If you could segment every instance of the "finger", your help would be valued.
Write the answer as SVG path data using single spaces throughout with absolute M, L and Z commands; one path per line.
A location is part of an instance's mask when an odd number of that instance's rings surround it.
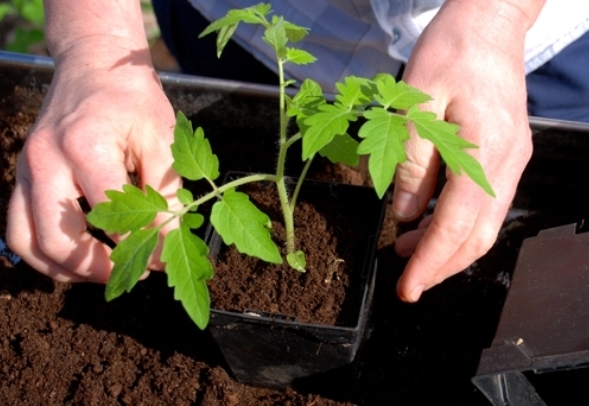
M 30 202 L 36 233 L 36 242 L 42 253 L 63 268 L 92 282 L 104 283 L 108 281 L 112 265 L 109 257 L 111 250 L 104 244 L 95 239 L 86 232 L 86 221 L 85 216 L 76 200 L 82 195 L 74 185 L 73 175 L 68 170 L 61 166 L 56 166 L 54 175 L 31 187 Z
M 407 160 L 397 167 L 394 186 L 393 203 L 393 210 L 397 218 L 402 221 L 411 221 L 420 215 L 425 209 L 433 193 L 436 183 L 439 164 L 439 157 L 432 143 L 413 134 L 411 138 L 406 144 L 406 148 Z
M 168 202 L 169 207 L 173 208 L 177 208 L 181 205 L 177 197 L 177 190 L 182 187 L 182 182 L 181 178 L 172 168 L 173 160 L 170 147 L 173 141 L 173 122 L 168 124 L 168 128 L 164 127 L 159 129 L 159 136 L 154 138 L 149 148 L 143 148 L 140 163 L 137 169 L 140 176 L 142 186 L 149 185 L 158 191 Z M 178 218 L 168 222 L 171 216 L 168 214 L 159 214 L 154 221 L 154 225 L 158 225 L 167 222 L 162 229 L 162 236 L 171 230 L 178 227 Z M 161 270 L 165 269 L 165 265 L 160 260 L 161 253 L 163 246 L 161 237 L 160 242 L 156 248 L 149 263 L 150 269 Z
M 395 250 L 398 255 L 402 257 L 408 257 L 414 253 L 417 246 L 420 241 L 427 230 L 433 219 L 433 215 L 429 215 L 424 218 L 418 225 L 418 229 L 409 231 L 398 237 L 395 243 Z
M 417 245 L 416 249 L 397 285 L 397 293 L 401 299 L 411 302 L 417 301 L 423 291 L 428 289 L 450 276 L 464 269 L 481 256 L 491 247 L 505 213 L 501 205 L 497 205 L 480 188 L 467 178 L 454 176 L 449 180 L 438 201 L 431 223 Z
M 7 221 L 7 228 L 6 233 L 7 243 L 11 250 L 22 258 L 28 264 L 41 273 L 60 282 L 83 282 L 88 280 L 86 278 L 69 271 L 43 253 L 37 243 L 34 219 L 31 211 L 30 194 L 22 182 L 17 182 L 9 203 Z

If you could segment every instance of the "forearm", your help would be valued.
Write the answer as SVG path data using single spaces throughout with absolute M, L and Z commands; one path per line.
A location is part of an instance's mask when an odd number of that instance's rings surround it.
M 148 46 L 143 24 L 140 0 L 104 0 L 100 1 L 82 0 L 45 0 L 46 24 L 46 35 L 49 52 L 56 60 L 56 64 L 67 58 L 72 54 L 78 59 L 78 63 L 98 63 L 111 64 L 125 57 L 133 56 L 137 58 L 149 60 Z
M 546 1 L 547 0 L 447 0 L 442 7 L 442 11 L 450 13 L 458 26 L 464 26 L 473 31 L 465 31 L 482 36 L 488 36 L 488 41 L 493 42 L 495 37 L 503 33 L 508 34 L 503 37 L 514 36 L 518 38 L 525 37 L 525 33 L 529 30 L 536 20 Z

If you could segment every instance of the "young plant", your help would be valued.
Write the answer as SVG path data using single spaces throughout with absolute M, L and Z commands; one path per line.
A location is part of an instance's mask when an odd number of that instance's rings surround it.
M 202 226 L 205 218 L 197 211 L 203 203 L 215 198 L 209 221 L 227 245 L 234 243 L 239 252 L 254 256 L 271 263 L 282 263 L 283 259 L 277 246 L 271 237 L 270 219 L 253 204 L 245 193 L 235 190 L 238 186 L 257 181 L 269 181 L 275 183 L 282 210 L 286 236 L 286 260 L 293 269 L 305 272 L 305 254 L 296 249 L 293 215 L 300 188 L 313 158 L 318 154 L 332 161 L 354 166 L 358 163 L 359 155 L 368 155 L 369 170 L 377 195 L 382 198 L 392 181 L 398 164 L 406 160 L 404 142 L 409 139 L 408 124 L 412 125 L 420 136 L 429 140 L 435 145 L 450 169 L 459 175 L 463 171 L 492 196 L 492 190 L 479 163 L 463 150 L 477 147 L 456 135 L 459 126 L 436 119 L 433 113 L 419 110 L 418 105 L 431 100 L 429 96 L 403 82 L 397 82 L 390 74 L 380 74 L 370 79 L 351 76 L 336 85 L 338 92 L 333 103 L 328 103 L 319 85 L 311 79 L 304 80 L 296 96 L 288 98 L 285 89 L 295 81 L 285 79 L 284 68 L 286 64 L 309 64 L 316 60 L 310 53 L 291 46 L 307 35 L 307 30 L 270 13 L 270 5 L 260 4 L 249 8 L 229 11 L 226 16 L 212 23 L 200 36 L 218 32 L 217 47 L 219 56 L 240 23 L 257 24 L 264 27 L 263 40 L 275 51 L 279 81 L 279 146 L 275 173 L 250 175 L 221 185 L 215 183 L 219 176 L 218 162 L 201 127 L 193 130 L 192 125 L 182 112 L 178 112 L 171 149 L 174 160 L 173 169 L 181 176 L 190 180 L 204 180 L 210 184 L 211 191 L 196 200 L 188 189 L 179 189 L 177 195 L 183 207 L 169 208 L 165 199 L 149 185 L 144 192 L 132 185 L 125 185 L 122 191 L 106 191 L 109 201 L 97 205 L 87 216 L 91 224 L 110 233 L 130 234 L 113 249 L 111 257 L 114 267 L 106 288 L 106 299 L 111 300 L 132 289 L 147 267 L 148 260 L 156 247 L 161 228 L 177 218 L 180 225 L 165 236 L 161 258 L 165 262 L 169 286 L 174 287 L 175 298 L 181 301 L 188 314 L 200 328 L 205 328 L 209 319 L 210 303 L 206 281 L 213 276 L 206 243 L 190 231 Z M 302 142 L 302 159 L 305 165 L 292 193 L 288 191 L 285 182 L 285 162 L 288 149 L 298 141 Z M 347 133 L 349 124 L 361 117 L 365 120 L 359 131 L 360 143 Z M 290 117 L 295 117 L 299 130 L 295 135 L 288 135 L 287 126 Z M 156 216 L 162 213 L 168 218 L 158 226 L 151 225 Z

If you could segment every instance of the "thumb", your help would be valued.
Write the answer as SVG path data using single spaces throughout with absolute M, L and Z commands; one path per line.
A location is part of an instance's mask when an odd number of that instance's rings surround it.
M 420 138 L 413 130 L 411 137 L 406 144 L 406 150 L 407 160 L 397 167 L 395 178 L 393 200 L 393 210 L 396 217 L 402 221 L 410 221 L 418 217 L 425 209 L 432 196 L 436 184 L 439 165 L 439 156 L 433 145 L 430 141 Z
M 170 151 L 169 143 L 163 141 L 157 148 L 153 148 L 143 154 L 143 164 L 139 171 L 142 187 L 149 185 L 159 192 L 168 201 L 168 207 L 173 210 L 177 210 L 181 205 L 177 196 L 177 190 L 182 187 L 182 181 L 180 176 L 171 168 L 173 162 Z M 163 246 L 160 238 L 160 243 L 156 248 L 149 264 L 150 269 L 164 270 L 165 266 L 160 259 Z M 166 235 L 170 231 L 178 227 L 179 223 L 178 219 L 174 219 L 166 224 L 162 229 L 162 235 Z M 170 214 L 159 213 L 154 222 L 155 226 L 169 220 Z

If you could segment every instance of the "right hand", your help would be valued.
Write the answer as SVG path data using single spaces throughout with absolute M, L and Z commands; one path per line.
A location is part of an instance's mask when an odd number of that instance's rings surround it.
M 107 283 L 112 267 L 109 257 L 111 250 L 86 232 L 86 219 L 76 199 L 84 196 L 92 207 L 106 198 L 104 191 L 110 189 L 121 190 L 123 184 L 129 183 L 129 173 L 136 172 L 140 180 L 140 187 L 148 183 L 170 200 L 180 185 L 180 178 L 172 171 L 170 145 L 173 141 L 174 112 L 162 89 L 147 50 L 124 50 L 111 43 L 101 59 L 98 50 L 79 51 L 73 46 L 57 59 L 55 75 L 38 118 L 24 146 L 18 161 L 15 189 L 10 201 L 8 215 L 7 242 L 12 250 L 38 271 L 59 281 Z M 149 266 L 163 269 L 155 255 Z

